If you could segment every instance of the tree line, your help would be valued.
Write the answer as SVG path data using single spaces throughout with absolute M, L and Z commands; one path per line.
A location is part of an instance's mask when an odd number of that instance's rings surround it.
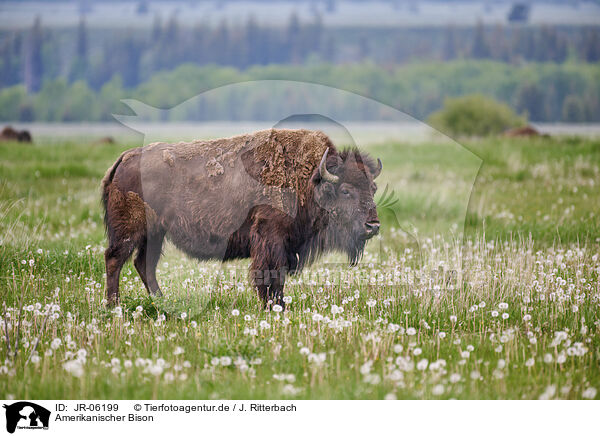
M 26 121 L 110 121 L 113 113 L 127 114 L 127 109 L 118 100 L 125 98 L 134 98 L 154 107 L 171 108 L 205 91 L 229 84 L 252 80 L 281 79 L 317 83 L 343 89 L 369 97 L 394 107 L 419 119 L 424 119 L 442 106 L 445 98 L 473 94 L 484 94 L 506 103 L 521 115 L 526 115 L 533 121 L 600 122 L 600 65 L 576 63 L 532 63 L 518 65 L 486 60 L 457 60 L 445 62 L 416 62 L 390 68 L 368 62 L 349 65 L 335 65 L 331 64 L 254 66 L 243 70 L 225 66 L 184 64 L 171 71 L 158 72 L 135 88 L 127 87 L 122 77 L 117 74 L 95 91 L 82 79 L 71 83 L 65 78 L 46 80 L 37 93 L 28 93 L 24 85 L 16 85 L 0 90 L 0 119 Z M 251 90 L 244 94 L 226 92 L 219 94 L 219 101 L 181 111 L 166 112 L 164 121 L 233 119 L 254 120 L 273 119 L 290 104 L 290 97 L 285 89 L 275 89 L 269 93 Z M 320 103 L 336 108 L 341 119 L 352 119 L 358 117 L 355 108 L 345 109 L 344 102 L 329 101 Z M 359 120 L 377 119 L 379 114 L 361 113 Z M 267 105 L 273 113 L 265 111 Z
M 595 63 L 600 61 L 600 26 L 580 27 L 527 26 L 521 25 L 431 28 L 325 28 L 318 13 L 311 22 L 301 22 L 296 14 L 292 14 L 287 23 L 278 27 L 261 25 L 251 16 L 244 24 L 235 26 L 223 21 L 216 26 L 200 23 L 193 27 L 181 26 L 175 14 L 165 20 L 157 15 L 150 29 L 89 29 L 83 17 L 76 28 L 58 29 L 45 28 L 41 19 L 37 18 L 31 28 L 12 31 L 0 31 L 0 88 L 23 83 L 29 92 L 38 92 L 45 80 L 61 77 L 70 83 L 82 80 L 96 92 L 118 74 L 126 88 L 132 88 L 147 80 L 158 71 L 171 70 L 182 64 L 230 66 L 242 70 L 256 65 L 329 63 L 340 64 L 372 62 L 386 68 L 421 60 L 488 59 L 514 64 L 526 62 L 575 62 Z

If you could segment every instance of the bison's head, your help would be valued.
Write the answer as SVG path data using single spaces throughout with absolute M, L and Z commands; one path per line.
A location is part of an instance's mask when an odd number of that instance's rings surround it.
M 376 235 L 379 231 L 380 224 L 374 200 L 374 195 L 377 188 L 374 179 L 380 174 L 382 167 L 381 161 L 374 162 L 371 158 L 355 149 L 350 149 L 328 156 L 328 150 L 324 153 L 319 166 L 312 179 L 315 186 L 315 199 L 319 206 L 328 212 L 327 226 L 328 238 L 335 248 L 345 251 L 348 255 L 352 264 L 356 262 L 362 253 L 366 241 Z

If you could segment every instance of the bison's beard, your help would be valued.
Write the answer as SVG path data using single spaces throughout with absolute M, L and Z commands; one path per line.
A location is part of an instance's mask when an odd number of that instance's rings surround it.
M 347 254 L 350 265 L 354 266 L 359 262 L 362 257 L 367 239 L 364 236 L 350 230 L 348 225 L 340 224 L 334 222 L 329 228 L 331 244 L 332 247 Z
M 360 240 L 356 240 L 355 243 L 348 247 L 347 246 L 346 252 L 348 256 L 349 262 L 351 266 L 355 266 L 359 262 L 362 257 L 364 251 L 364 247 L 366 242 L 365 238 Z

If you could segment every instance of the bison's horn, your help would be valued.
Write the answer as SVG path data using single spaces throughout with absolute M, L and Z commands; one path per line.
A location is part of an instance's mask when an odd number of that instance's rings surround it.
M 339 177 L 330 173 L 327 169 L 326 166 L 326 162 L 329 149 L 329 147 L 324 153 L 319 166 L 319 173 L 322 179 L 329 182 L 336 184 L 339 182 Z
M 374 179 L 379 176 L 382 170 L 382 163 L 380 159 L 378 157 L 377 161 L 378 163 L 378 167 L 376 171 L 374 172 L 373 177 Z

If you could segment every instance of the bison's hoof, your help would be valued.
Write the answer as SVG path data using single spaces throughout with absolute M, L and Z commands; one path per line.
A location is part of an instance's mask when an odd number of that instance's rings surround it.
M 117 306 L 119 303 L 119 299 L 118 295 L 111 295 L 107 297 L 107 301 L 106 306 L 110 308 Z

